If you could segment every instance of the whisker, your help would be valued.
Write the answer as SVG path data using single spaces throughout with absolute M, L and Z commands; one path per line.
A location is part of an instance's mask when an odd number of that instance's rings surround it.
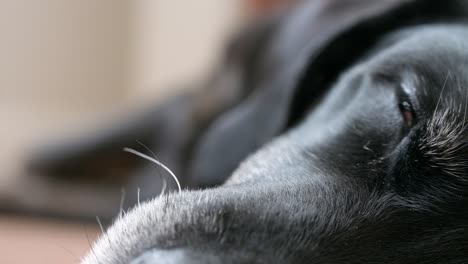
M 468 95 L 466 92 L 465 94 L 465 101 L 464 110 L 463 125 L 463 129 L 465 126 L 467 113 L 468 101 Z M 459 86 L 460 88 L 460 83 L 458 84 Z
M 163 183 L 163 187 L 162 187 L 160 195 L 164 195 L 167 187 L 167 182 L 165 178 L 162 178 Z
M 76 260 L 79 262 L 80 262 L 80 258 L 73 252 L 64 246 L 60 245 L 58 246 L 61 248 Z
M 98 263 L 100 263 L 96 253 L 95 254 L 94 247 L 92 245 L 89 235 L 87 228 L 85 224 L 83 224 L 83 229 L 84 227 L 85 234 L 88 244 L 90 248 L 90 252 L 95 258 L 97 262 L 98 260 Z
M 140 205 L 140 189 L 138 186 L 137 191 L 137 203 L 139 207 Z
M 124 208 L 123 210 L 124 204 L 126 193 L 125 188 L 122 188 L 121 191 L 120 209 L 119 212 L 119 218 L 123 216 L 124 212 Z
M 105 231 L 99 217 L 97 216 L 96 215 L 96 220 L 101 231 L 101 233 L 105 233 Z
M 148 151 L 150 152 L 155 159 L 158 159 L 154 152 L 148 147 L 140 141 L 138 140 L 135 141 Z
M 127 152 L 131 153 L 145 159 L 150 161 L 158 165 L 168 172 L 175 181 L 177 185 L 179 192 L 181 192 L 181 186 L 177 178 L 173 172 L 167 167 L 163 164 L 155 159 L 148 156 L 144 154 L 133 149 L 127 148 L 122 149 Z
M 161 167 L 159 165 L 157 168 L 157 172 L 159 177 L 163 183 L 163 186 L 160 192 L 160 195 L 164 195 L 167 187 L 167 182 L 165 178 L 161 173 L 161 170 L 160 172 Z M 156 160 L 160 160 L 159 159 L 153 151 L 148 147 L 140 141 L 138 140 L 135 141 L 139 144 L 148 151 L 149 151 Z
M 85 234 L 88 244 L 90 247 L 91 249 L 92 247 L 92 246 L 89 236 L 88 231 L 86 227 L 87 226 L 83 224 L 83 229 L 84 227 Z
M 450 71 L 448 71 L 448 72 L 443 85 L 439 96 L 438 101 L 435 108 L 433 115 L 433 119 L 435 116 L 435 114 L 438 110 L 440 102 L 442 98 L 443 93 L 445 89 L 446 85 L 450 75 Z

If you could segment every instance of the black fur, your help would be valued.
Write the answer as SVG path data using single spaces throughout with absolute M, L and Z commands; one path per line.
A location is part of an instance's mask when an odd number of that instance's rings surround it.
M 173 164 L 187 187 L 205 187 L 227 181 L 220 187 L 164 195 L 137 207 L 114 224 L 83 262 L 90 263 L 338 263 L 456 264 L 468 262 L 468 28 L 463 17 L 468 13 L 464 1 L 324 1 L 307 2 L 289 13 L 265 24 L 257 46 L 250 43 L 243 54 L 256 59 L 239 62 L 236 67 L 249 66 L 249 72 L 242 72 L 237 88 L 240 92 L 210 114 L 202 115 L 203 125 L 169 126 L 169 129 L 189 128 L 186 136 L 168 140 L 187 154 Z M 153 146 L 158 152 L 165 153 L 168 145 L 156 142 Z M 194 113 L 196 99 L 188 99 L 189 113 Z M 203 127 L 205 132 L 194 131 Z

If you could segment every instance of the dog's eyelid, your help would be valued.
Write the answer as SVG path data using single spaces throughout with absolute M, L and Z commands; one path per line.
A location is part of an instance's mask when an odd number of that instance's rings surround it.
M 416 90 L 416 87 L 414 85 L 407 82 L 402 82 L 400 85 L 400 86 L 404 93 L 408 94 L 409 95 L 414 94 Z
M 399 86 L 396 90 L 396 97 L 398 101 L 398 106 L 403 118 L 405 123 L 408 128 L 413 127 L 417 120 L 418 114 L 418 104 L 416 94 L 416 87 L 413 82 L 402 81 Z
M 413 110 L 416 114 L 419 108 L 419 104 L 418 99 L 416 95 L 416 87 L 417 86 L 412 83 L 405 82 L 401 82 L 399 86 L 396 93 L 398 100 L 400 103 L 404 101 L 408 102 L 411 106 Z
M 401 100 L 402 101 L 406 101 L 411 104 L 412 108 L 416 112 L 419 107 L 419 104 L 417 100 L 416 91 L 416 87 L 414 84 L 406 82 L 402 82 L 400 85 L 399 90 L 397 95 Z
M 399 104 L 399 108 L 401 112 L 403 119 L 407 127 L 411 127 L 414 125 L 415 117 L 414 111 L 412 107 L 408 101 L 403 101 Z
M 416 110 L 414 106 L 414 96 L 412 96 L 405 92 L 404 89 L 398 89 L 396 94 L 398 101 L 398 107 L 400 111 L 404 121 L 407 127 L 409 128 L 413 126 L 417 120 L 416 115 Z

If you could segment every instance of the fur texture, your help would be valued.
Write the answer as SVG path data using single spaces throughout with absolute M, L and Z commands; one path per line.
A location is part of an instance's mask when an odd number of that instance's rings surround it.
M 221 187 L 202 190 L 190 190 L 164 195 L 137 206 L 120 219 L 103 235 L 82 263 L 90 264 L 209 263 L 337 263 L 455 264 L 468 263 L 468 128 L 467 124 L 468 72 L 468 28 L 456 14 L 463 11 L 463 5 L 456 1 L 439 5 L 437 1 L 382 1 L 390 4 L 384 8 L 372 7 L 343 32 L 335 34 L 323 46 L 322 53 L 304 57 L 284 68 L 281 59 L 271 68 L 288 69 L 275 85 L 287 85 L 277 89 L 258 88 L 246 102 L 222 115 L 221 123 L 213 124 L 199 150 L 198 160 L 230 158 L 245 160 Z M 347 43 L 347 50 L 356 49 L 352 54 L 337 58 L 319 57 L 341 49 Z M 222 135 L 231 140 L 239 138 L 240 146 L 220 150 Z M 325 10 L 309 3 L 305 5 L 324 19 Z M 237 130 L 239 124 L 249 124 L 253 119 L 264 126 L 256 132 L 256 124 Z M 317 64 L 334 71 L 317 75 Z M 359 44 L 366 29 L 376 33 Z M 438 21 L 444 14 L 457 21 L 448 23 Z M 196 171 L 207 171 L 206 163 L 198 163 Z M 304 9 L 289 14 L 296 18 L 304 15 Z M 209 175 L 226 171 L 213 166 Z M 388 18 L 399 13 L 398 22 Z M 425 7 L 415 14 L 413 7 Z M 273 134 L 279 135 L 263 146 Z M 293 23 L 295 30 L 303 28 Z M 338 2 L 325 7 L 339 6 Z

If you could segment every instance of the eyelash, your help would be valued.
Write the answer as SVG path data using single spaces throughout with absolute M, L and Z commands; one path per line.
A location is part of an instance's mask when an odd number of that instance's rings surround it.
M 410 128 L 414 125 L 415 121 L 415 113 L 413 108 L 411 104 L 408 100 L 402 100 L 399 104 L 399 108 L 403 118 L 404 122 L 408 128 Z

